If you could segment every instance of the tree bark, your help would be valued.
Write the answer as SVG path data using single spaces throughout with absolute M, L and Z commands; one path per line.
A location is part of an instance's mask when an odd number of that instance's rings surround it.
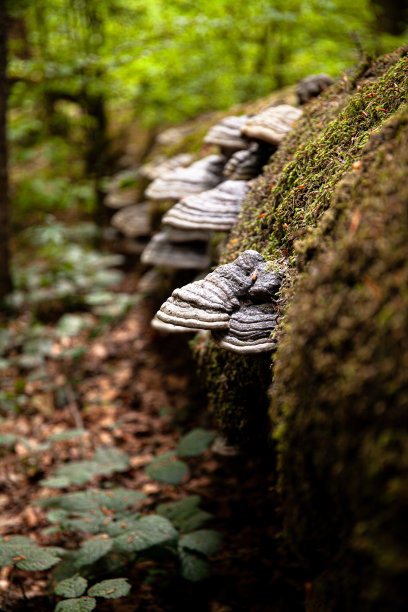
M 10 268 L 9 237 L 10 237 L 9 218 L 7 151 L 6 117 L 7 113 L 8 84 L 6 71 L 7 67 L 7 19 L 6 0 L 0 0 L 0 299 L 10 292 L 12 287 Z

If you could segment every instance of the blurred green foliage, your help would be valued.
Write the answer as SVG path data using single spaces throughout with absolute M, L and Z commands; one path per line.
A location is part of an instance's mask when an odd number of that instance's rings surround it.
M 11 84 L 9 102 L 9 137 L 11 142 L 12 192 L 14 221 L 22 225 L 32 210 L 47 212 L 59 209 L 92 210 L 100 200 L 101 182 L 112 166 L 108 144 L 112 131 L 134 119 L 137 125 L 152 128 L 182 121 L 207 111 L 228 108 L 237 103 L 262 96 L 312 73 L 325 71 L 335 77 L 355 63 L 362 54 L 389 51 L 405 38 L 382 32 L 377 0 L 347 0 L 254 0 L 250 3 L 239 0 L 198 0 L 194 3 L 178 0 L 7 0 L 10 17 L 9 38 L 9 76 Z
M 183 0 L 37 0 L 30 1 L 14 0 L 9 4 L 13 15 L 25 23 L 19 27 L 25 35 L 11 39 L 13 54 L 10 71 L 11 75 L 22 79 L 26 87 L 18 87 L 13 96 L 33 94 L 34 84 L 57 84 L 74 95 L 85 86 L 96 94 L 102 92 L 114 108 L 129 102 L 144 122 L 150 125 L 179 121 L 207 110 L 227 107 L 235 103 L 262 95 L 311 73 L 323 70 L 335 75 L 357 61 L 360 51 L 378 52 L 400 43 L 401 39 L 387 35 L 377 35 L 374 15 L 369 0 L 254 0 L 250 3 L 239 0 L 220 0 L 216 3 L 205 0 L 190 3 Z

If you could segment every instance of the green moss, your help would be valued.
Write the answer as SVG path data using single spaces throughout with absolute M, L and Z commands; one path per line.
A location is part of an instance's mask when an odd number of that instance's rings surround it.
M 371 63 L 365 62 L 356 71 L 352 77 L 343 79 L 306 107 L 304 114 L 298 121 L 295 128 L 271 160 L 263 176 L 258 179 L 245 204 L 240 219 L 232 235 L 225 257 L 226 261 L 232 260 L 245 248 L 255 248 L 270 259 L 288 258 L 293 252 L 294 242 L 317 224 L 323 212 L 329 207 L 334 189 L 344 173 L 359 156 L 363 147 L 374 131 L 406 101 L 408 92 L 407 47 Z
M 281 297 L 281 311 L 284 312 L 291 289 L 297 277 L 296 261 L 300 267 L 311 257 L 319 239 L 322 216 L 330 207 L 335 189 L 344 175 L 361 156 L 366 143 L 374 139 L 384 122 L 406 102 L 408 89 L 408 46 L 376 60 L 363 62 L 352 76 L 344 78 L 305 107 L 305 112 L 265 169 L 264 174 L 258 178 L 244 204 L 239 221 L 221 258 L 222 263 L 232 261 L 245 249 L 254 248 L 261 252 L 272 265 L 277 265 L 287 271 Z M 257 378 L 252 378 L 245 367 L 237 366 L 238 370 L 230 375 L 228 368 L 223 372 L 222 385 L 210 369 L 206 374 L 209 392 L 214 410 L 224 430 L 229 432 L 225 397 L 234 397 L 239 380 L 242 398 L 247 398 L 247 405 L 240 401 L 241 423 L 247 422 L 243 413 L 253 413 L 252 393 L 256 391 L 259 404 L 265 406 L 265 397 L 260 398 L 259 389 L 267 389 L 271 382 L 270 377 L 259 385 Z M 224 356 L 224 350 L 212 348 L 209 362 L 233 359 L 230 355 Z M 243 426 L 240 430 L 243 439 L 248 439 Z M 324 223 L 328 224 L 327 212 Z
M 220 350 L 211 340 L 207 346 L 196 352 L 202 378 L 208 382 L 208 397 L 210 409 L 214 411 L 218 425 L 230 444 L 237 444 L 244 448 L 260 451 L 265 450 L 269 442 L 269 423 L 267 415 L 268 406 L 267 391 L 270 381 L 270 354 L 247 357 Z
M 275 423 L 280 456 L 279 465 L 287 537 L 300 557 L 316 574 L 311 607 L 327 611 L 406 611 L 408 600 L 406 594 L 408 537 L 406 527 L 408 507 L 408 440 L 407 419 L 408 397 L 408 186 L 406 178 L 408 163 L 408 111 L 406 105 L 371 138 L 359 154 L 361 162 L 344 177 L 333 194 L 330 213 L 323 217 L 313 248 L 303 262 L 304 271 L 294 290 L 293 302 L 289 305 L 285 332 L 276 356 L 271 416 Z

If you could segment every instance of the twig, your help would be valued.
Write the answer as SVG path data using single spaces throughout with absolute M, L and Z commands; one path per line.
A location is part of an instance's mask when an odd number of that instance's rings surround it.
M 81 429 L 85 429 L 82 417 L 81 416 L 77 404 L 74 392 L 70 384 L 66 384 L 65 389 L 67 399 L 69 408 L 73 417 L 76 428 Z

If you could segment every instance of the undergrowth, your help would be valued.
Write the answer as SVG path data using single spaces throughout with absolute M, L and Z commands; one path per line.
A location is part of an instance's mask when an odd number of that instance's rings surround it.
M 116 598 L 129 595 L 131 586 L 126 579 L 116 576 L 129 566 L 144 559 L 153 559 L 158 566 L 165 563 L 168 576 L 179 574 L 188 581 L 197 582 L 207 577 L 209 570 L 208 557 L 216 553 L 221 544 L 221 536 L 217 531 L 201 528 L 213 516 L 200 508 L 201 496 L 193 495 L 176 502 L 162 503 L 156 507 L 155 513 L 142 516 L 136 506 L 147 497 L 141 492 L 118 487 L 106 481 L 104 489 L 87 488 L 83 490 L 42 497 L 35 503 L 46 511 L 50 526 L 43 529 L 43 534 L 49 536 L 69 535 L 68 546 L 38 546 L 31 538 L 23 536 L 6 536 L 0 539 L 0 567 L 12 566 L 25 571 L 39 571 L 50 570 L 50 592 L 54 598 L 64 597 L 55 607 L 56 612 L 81 612 L 94 609 L 96 605 L 95 597 Z M 59 467 L 54 476 L 39 482 L 44 487 L 58 489 L 87 484 L 96 476 L 113 476 L 114 472 L 128 470 L 130 457 L 112 448 L 105 449 L 100 447 L 96 451 L 92 460 L 71 461 Z M 146 471 L 151 478 L 177 486 L 189 469 L 186 462 L 176 457 L 193 457 L 201 454 L 213 440 L 214 433 L 198 428 L 184 435 L 174 451 L 157 457 L 147 466 Z M 48 444 L 77 436 L 82 432 L 65 431 L 59 439 L 49 440 Z M 12 447 L 12 441 L 3 439 L 3 446 Z M 38 452 L 48 449 L 46 444 Z

